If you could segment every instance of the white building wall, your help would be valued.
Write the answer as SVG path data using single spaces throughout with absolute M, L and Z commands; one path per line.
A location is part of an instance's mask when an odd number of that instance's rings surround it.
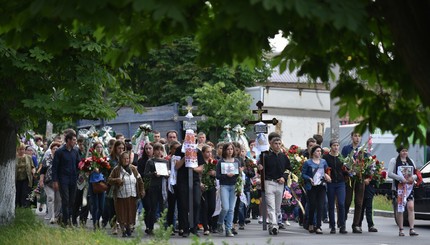
M 322 90 L 304 89 L 284 88 L 272 87 L 268 88 L 264 87 L 255 87 L 245 89 L 254 99 L 250 109 L 256 109 L 255 105 L 259 99 L 264 103 L 263 109 L 267 109 L 268 113 L 263 115 L 263 119 L 267 120 L 276 117 L 280 122 L 277 128 L 273 125 L 269 125 L 269 132 L 277 131 L 281 133 L 284 144 L 288 147 L 293 144 L 305 147 L 306 140 L 314 134 L 318 133 L 318 124 L 330 127 L 330 96 L 329 91 Z M 325 128 L 321 128 L 322 134 Z

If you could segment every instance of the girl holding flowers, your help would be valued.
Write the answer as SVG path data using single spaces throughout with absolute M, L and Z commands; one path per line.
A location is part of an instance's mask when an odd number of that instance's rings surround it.
M 91 160 L 93 165 L 90 171 L 89 184 L 90 182 L 89 188 L 89 192 L 91 200 L 91 211 L 93 219 L 93 223 L 94 229 L 100 228 L 99 219 L 103 213 L 106 191 L 99 192 L 94 189 L 93 184 L 100 182 L 106 182 L 105 175 L 107 176 L 107 172 L 110 167 L 106 157 L 104 157 L 104 153 L 103 144 L 100 142 L 95 142 L 91 151 L 92 155 Z
M 346 195 L 345 176 L 349 175 L 344 170 L 343 163 L 339 157 L 339 149 L 340 145 L 338 140 L 330 140 L 330 150 L 329 154 L 325 154 L 323 157 L 327 162 L 330 169 L 329 174 L 331 178 L 332 182 L 327 184 L 328 207 L 329 215 L 329 219 L 331 231 L 329 232 L 332 234 L 336 233 L 335 224 L 335 216 L 334 212 L 335 206 L 335 201 L 337 198 L 338 208 L 338 223 L 340 227 L 340 234 L 346 234 L 347 232 L 345 226 L 345 199 Z
M 202 198 L 201 202 L 202 212 L 202 222 L 204 230 L 204 235 L 209 235 L 209 231 L 215 229 L 216 222 L 214 220 L 212 216 L 215 210 L 216 202 L 216 170 L 217 160 L 212 158 L 212 148 L 208 145 L 204 145 L 202 148 L 203 162 L 204 160 L 203 166 L 202 179 L 201 183 L 202 187 Z

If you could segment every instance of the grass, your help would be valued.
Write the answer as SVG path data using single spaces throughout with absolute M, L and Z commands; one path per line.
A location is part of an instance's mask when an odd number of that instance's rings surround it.
M 16 208 L 16 217 L 13 224 L 0 228 L 0 243 L 8 245 L 9 244 L 24 244 L 28 245 L 35 244 L 44 244 L 46 245 L 63 244 L 133 244 L 133 241 L 126 241 L 115 238 L 108 235 L 102 231 L 93 232 L 85 229 L 68 229 L 49 227 L 37 218 L 31 209 L 26 209 Z
M 78 245 L 85 244 L 101 244 L 106 245 L 115 244 L 143 244 L 142 237 L 143 236 L 142 227 L 136 227 L 135 235 L 134 239 L 121 239 L 108 235 L 104 230 L 94 232 L 87 229 L 69 228 L 65 229 L 57 227 L 47 226 L 40 220 L 39 220 L 31 209 L 16 208 L 16 216 L 13 224 L 2 227 L 0 227 L 0 244 L 11 245 L 34 245 L 45 244 L 43 245 L 74 244 Z M 149 240 L 145 240 L 145 244 L 157 244 L 155 245 L 169 244 L 171 229 L 172 228 L 165 230 L 163 226 L 160 226 L 163 222 L 166 212 L 163 212 L 163 216 L 159 221 L 159 226 L 154 231 L 154 237 Z
M 373 205 L 373 209 L 376 210 L 393 211 L 392 203 L 393 202 L 386 197 L 388 196 L 382 195 L 376 195 L 374 196 Z

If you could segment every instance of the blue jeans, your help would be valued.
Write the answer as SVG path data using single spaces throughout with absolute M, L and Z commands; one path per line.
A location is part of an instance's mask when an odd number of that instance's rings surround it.
M 93 191 L 93 188 L 91 182 L 89 185 L 89 191 L 91 198 L 91 211 L 93 223 L 95 226 L 100 219 L 103 213 L 105 202 L 105 197 L 106 193 L 104 192 L 95 194 Z
M 335 228 L 335 216 L 334 212 L 335 206 L 335 197 L 337 197 L 338 209 L 337 208 L 338 214 L 338 222 L 340 227 L 344 227 L 345 225 L 345 203 L 346 191 L 345 182 L 340 182 L 342 183 L 328 183 L 327 186 L 328 206 L 330 225 L 331 228 Z
M 226 231 L 232 229 L 234 210 L 236 201 L 235 186 L 236 185 L 221 185 L 220 188 L 221 205 L 222 209 L 219 215 L 218 224 L 220 227 L 225 218 L 225 225 Z

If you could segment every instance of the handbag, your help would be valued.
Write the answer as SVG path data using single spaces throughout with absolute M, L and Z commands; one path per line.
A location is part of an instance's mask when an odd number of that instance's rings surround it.
M 100 181 L 98 182 L 94 182 L 92 183 L 93 191 L 96 194 L 102 193 L 106 191 L 107 191 L 108 187 L 108 186 L 105 181 Z

